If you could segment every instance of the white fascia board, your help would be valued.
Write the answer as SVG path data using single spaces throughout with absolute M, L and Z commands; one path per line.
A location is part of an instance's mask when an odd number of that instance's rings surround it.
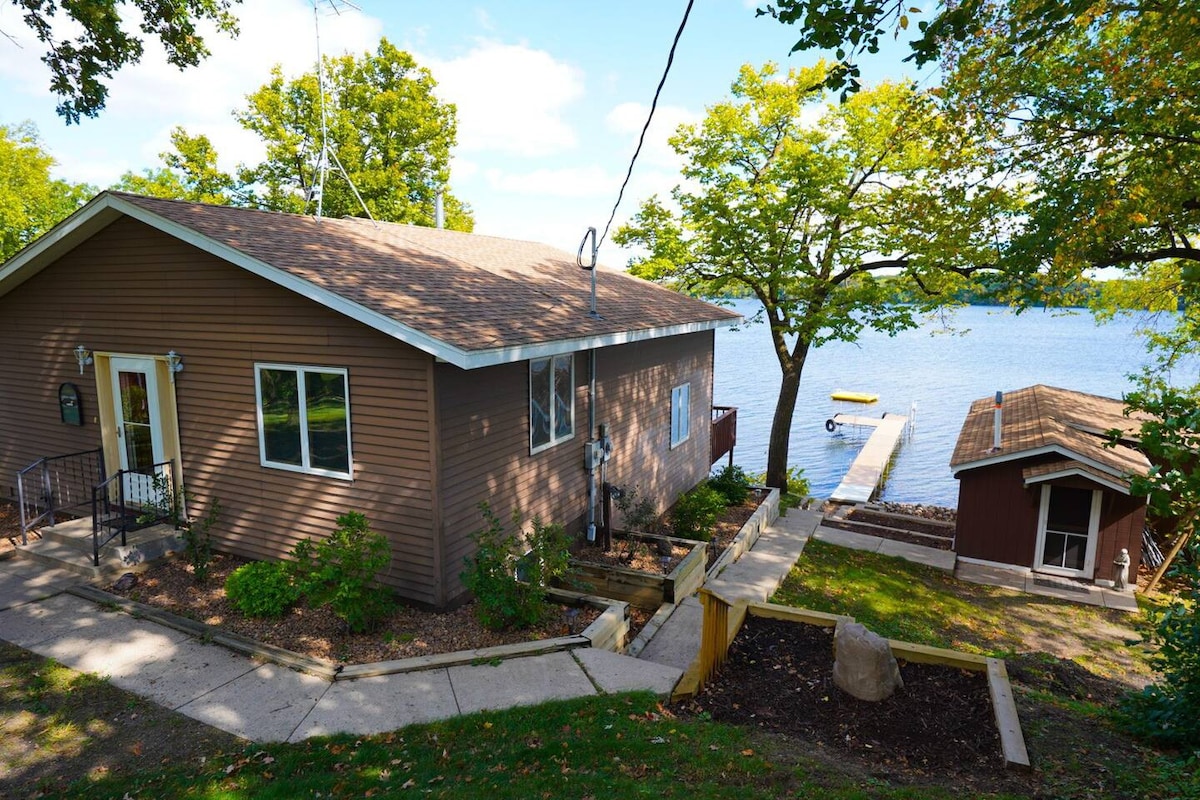
M 1130 488 L 1117 483 L 1108 481 L 1090 472 L 1076 468 L 1069 468 L 1059 471 L 1036 476 L 1024 480 L 1025 487 L 1063 478 L 1077 476 L 1096 484 L 1126 495 L 1130 495 Z
M 963 471 L 1000 464 L 1046 454 L 1057 454 L 1090 466 L 1119 479 L 1124 477 L 1124 473 L 1117 470 L 1110 466 L 1057 445 L 1048 445 L 1042 447 L 1010 453 L 1001 454 L 987 458 L 961 464 L 952 467 L 952 473 L 955 478 Z

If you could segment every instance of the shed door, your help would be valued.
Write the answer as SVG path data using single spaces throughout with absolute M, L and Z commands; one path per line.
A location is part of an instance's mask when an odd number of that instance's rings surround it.
M 1094 573 L 1094 564 L 1101 500 L 1101 491 L 1070 487 L 1046 485 L 1042 489 L 1039 523 L 1036 568 L 1041 571 L 1072 577 L 1091 579 Z

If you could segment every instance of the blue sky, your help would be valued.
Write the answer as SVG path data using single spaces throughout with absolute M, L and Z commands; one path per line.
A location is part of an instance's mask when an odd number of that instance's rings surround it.
M 452 169 L 452 190 L 474 208 L 478 232 L 540 241 L 575 251 L 588 225 L 602 228 L 610 212 L 686 4 L 685 0 L 574 2 L 541 0 L 402 2 L 364 0 L 336 15 L 320 0 L 321 50 L 327 55 L 372 50 L 382 36 L 409 52 L 438 79 L 440 95 L 458 106 L 459 134 Z M 0 30 L 17 38 L 17 45 L 0 37 L 0 124 L 33 120 L 57 163 L 56 176 L 105 187 L 126 171 L 158 166 L 172 126 L 211 137 L 227 169 L 260 156 L 258 141 L 234 123 L 231 114 L 279 62 L 288 76 L 313 69 L 317 46 L 310 0 L 248 0 L 236 9 L 242 32 L 236 40 L 209 39 L 213 55 L 199 67 L 182 73 L 165 64 L 156 48 L 149 48 L 141 64 L 120 72 L 111 84 L 108 107 L 98 119 L 67 127 L 56 115 L 40 50 L 10 3 L 0 4 Z M 773 61 L 788 66 L 812 63 L 817 54 L 788 55 L 797 31 L 754 12 L 757 3 L 744 0 L 697 0 L 682 38 L 647 141 L 616 219 L 619 225 L 650 193 L 667 193 L 678 180 L 679 163 L 665 142 L 679 123 L 700 121 L 707 106 L 724 98 L 740 64 Z M 867 83 L 914 74 L 893 46 L 864 65 Z M 627 256 L 608 243 L 600 259 L 611 266 L 622 266 Z

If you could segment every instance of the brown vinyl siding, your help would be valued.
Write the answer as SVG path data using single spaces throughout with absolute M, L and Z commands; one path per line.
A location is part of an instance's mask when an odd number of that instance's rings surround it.
M 429 435 L 431 357 L 127 217 L 105 229 L 0 299 L 0 486 L 13 495 L 16 470 L 38 457 L 100 446 L 94 367 L 80 377 L 72 350 L 78 343 L 100 352 L 161 355 L 174 348 L 185 360 L 176 387 L 185 480 L 201 510 L 218 497 L 224 510 L 214 533 L 219 548 L 252 558 L 281 557 L 301 538 L 327 536 L 338 514 L 361 510 L 392 545 L 393 559 L 385 580 L 407 598 L 436 605 L 443 600 L 434 530 L 432 448 Z M 261 467 L 255 412 L 254 364 L 260 362 L 348 369 L 354 481 Z M 80 429 L 59 423 L 56 392 L 64 380 L 79 385 L 87 424 Z
M 587 485 L 583 461 L 588 432 L 588 353 L 575 354 L 575 437 L 530 456 L 528 361 L 467 372 L 443 363 L 435 368 L 438 414 L 441 433 L 441 488 L 445 548 L 444 577 L 451 598 L 462 591 L 459 575 L 472 548 L 470 534 L 483 525 L 477 504 L 485 499 L 506 523 L 513 509 L 519 508 L 527 520 L 539 515 L 543 521 L 565 523 L 572 532 L 582 529 L 587 509 Z M 663 510 L 681 492 L 691 488 L 708 474 L 713 333 L 705 332 L 597 350 L 597 423 L 607 423 L 614 447 L 607 478 L 613 484 L 635 484 Z M 690 381 L 690 437 L 683 445 L 670 449 L 670 412 L 671 388 Z
M 1032 567 L 1036 545 L 1040 492 L 1039 487 L 1027 488 L 1023 486 L 1022 469 L 1028 462 L 1005 462 L 997 465 L 959 472 L 960 482 L 955 546 L 959 556 L 1028 567 Z
M 1097 545 L 1095 565 L 1095 578 L 1109 580 L 1113 579 L 1113 563 L 1122 548 L 1127 549 L 1131 560 L 1129 575 L 1131 581 L 1135 581 L 1141 558 L 1142 538 L 1146 507 L 1145 498 L 1106 492 L 1102 500 L 1099 537 Z

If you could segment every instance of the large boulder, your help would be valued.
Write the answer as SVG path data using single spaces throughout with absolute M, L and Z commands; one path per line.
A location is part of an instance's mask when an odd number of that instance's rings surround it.
M 868 701 L 879 701 L 890 697 L 903 683 L 897 662 L 891 651 L 888 640 L 869 630 L 858 622 L 838 622 L 835 633 L 835 662 L 833 668 L 833 680 L 838 687 L 857 698 Z

